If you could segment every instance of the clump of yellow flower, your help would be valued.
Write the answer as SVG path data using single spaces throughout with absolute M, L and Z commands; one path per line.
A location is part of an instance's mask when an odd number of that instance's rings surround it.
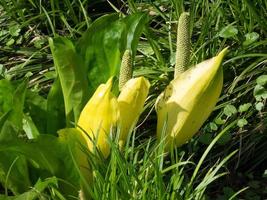
M 118 137 L 120 146 L 123 146 L 129 134 L 135 126 L 138 119 L 143 109 L 144 104 L 147 97 L 150 85 L 147 79 L 143 77 L 139 77 L 131 79 L 124 85 L 118 98 L 112 93 L 113 78 L 110 78 L 105 84 L 101 84 L 97 89 L 82 111 L 79 118 L 78 123 L 78 128 L 80 129 L 90 151 L 94 152 L 94 147 L 96 147 L 100 150 L 104 157 L 108 157 L 110 153 L 110 148 L 109 141 L 112 137 L 113 129 L 117 127 L 119 135 Z
M 216 103 L 217 102 L 221 92 L 223 84 L 223 72 L 220 66 L 223 58 L 227 51 L 227 49 L 223 49 L 217 56 L 202 62 L 194 67 L 180 74 L 172 80 L 163 93 L 158 97 L 156 105 L 157 116 L 158 120 L 157 125 L 157 137 L 159 140 L 166 138 L 167 145 L 165 149 L 169 149 L 180 146 L 188 141 L 199 129 L 208 117 L 214 108 Z

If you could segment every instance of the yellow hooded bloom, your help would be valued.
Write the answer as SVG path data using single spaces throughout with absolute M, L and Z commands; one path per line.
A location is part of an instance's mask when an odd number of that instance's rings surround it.
M 111 91 L 112 87 L 112 78 L 110 78 L 106 84 L 101 84 L 97 89 L 82 111 L 79 118 L 78 122 L 78 126 L 83 130 L 82 133 L 85 138 L 87 142 L 88 147 L 91 152 L 94 148 L 94 142 L 99 149 L 102 153 L 105 158 L 110 154 L 110 149 L 108 143 L 108 139 L 109 135 L 112 131 L 112 129 L 116 126 L 119 116 L 118 107 L 118 103 L 116 98 Z
M 150 85 L 149 81 L 143 77 L 138 77 L 140 78 L 129 79 L 123 87 L 120 94 L 118 98 L 119 108 L 120 113 L 119 130 L 120 135 L 119 136 L 119 145 L 122 147 L 127 139 L 128 134 L 130 133 L 136 124 L 144 106 L 145 101 L 147 97 Z
M 83 130 L 82 133 L 86 140 L 89 150 L 93 152 L 94 145 L 94 141 L 96 146 L 102 153 L 107 158 L 110 152 L 109 136 L 113 128 L 118 127 L 120 135 L 119 136 L 120 145 L 123 145 L 128 135 L 134 127 L 143 108 L 146 98 L 148 94 L 149 86 L 149 82 L 143 77 L 138 78 L 130 79 L 125 85 L 122 89 L 118 99 L 115 97 L 111 91 L 112 87 L 112 78 L 109 79 L 106 84 L 102 84 L 98 87 L 96 91 L 84 108 L 81 113 L 78 122 L 78 126 Z
M 220 66 L 223 58 L 227 51 L 227 47 L 217 56 L 202 62 L 194 67 L 180 74 L 168 85 L 163 93 L 158 97 L 156 105 L 157 116 L 158 120 L 157 125 L 157 138 L 160 139 L 166 137 L 167 149 L 171 149 L 172 145 L 178 147 L 185 143 L 196 133 L 213 110 L 222 90 L 223 82 L 223 72 Z

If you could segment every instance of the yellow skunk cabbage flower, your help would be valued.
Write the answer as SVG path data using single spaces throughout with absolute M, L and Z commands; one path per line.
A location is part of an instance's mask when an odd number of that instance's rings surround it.
M 217 56 L 202 62 L 194 67 L 180 74 L 173 80 L 170 83 L 162 94 L 158 98 L 156 103 L 157 119 L 158 117 L 157 128 L 157 137 L 159 140 L 165 138 L 167 143 L 166 149 L 170 149 L 172 147 L 178 147 L 185 143 L 197 132 L 214 108 L 222 90 L 223 82 L 223 72 L 220 66 L 223 58 L 227 51 L 227 47 L 217 55 Z
M 101 84 L 97 89 L 82 111 L 79 118 L 78 122 L 78 126 L 83 130 L 82 133 L 85 138 L 87 142 L 88 147 L 90 151 L 93 151 L 94 145 L 94 141 L 96 146 L 102 153 L 104 157 L 108 156 L 110 152 L 110 148 L 108 144 L 108 138 L 111 131 L 116 125 L 119 117 L 118 107 L 118 103 L 116 98 L 111 91 L 112 87 L 112 78 L 110 78 L 106 84 Z
M 135 126 L 144 106 L 144 104 L 148 94 L 150 85 L 149 81 L 143 77 L 138 77 L 140 78 L 129 79 L 123 87 L 120 94 L 118 98 L 119 110 L 120 114 L 119 129 L 119 143 L 120 147 L 122 147 L 127 139 L 128 134 L 130 133 Z
M 127 137 L 127 136 L 135 125 L 142 110 L 148 93 L 149 87 L 149 83 L 144 77 L 142 77 L 131 79 L 125 83 L 117 100 L 111 91 L 112 87 L 112 78 L 109 79 L 106 84 L 101 84 L 97 89 L 94 94 L 84 108 L 81 113 L 77 125 L 83 130 L 82 133 L 87 142 L 88 147 L 90 151 L 93 151 L 94 145 L 94 140 L 96 146 L 102 153 L 104 157 L 108 157 L 110 151 L 109 138 L 109 134 L 112 133 L 112 129 L 116 127 L 120 130 L 117 131 L 120 133 L 119 138 L 120 145 L 123 145 Z

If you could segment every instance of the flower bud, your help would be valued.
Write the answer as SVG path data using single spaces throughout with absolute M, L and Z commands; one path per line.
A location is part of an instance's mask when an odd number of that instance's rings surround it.
M 220 95 L 223 84 L 223 72 L 220 66 L 223 58 L 227 51 L 225 48 L 219 55 L 208 60 L 204 61 L 192 68 L 180 74 L 168 85 L 163 93 L 158 97 L 156 105 L 157 116 L 158 120 L 157 125 L 157 138 L 159 139 L 166 138 L 167 145 L 165 149 L 169 149 L 173 146 L 178 147 L 185 143 L 197 132 L 213 110 Z
M 111 91 L 112 87 L 112 78 L 110 78 L 106 84 L 101 84 L 91 98 L 84 108 L 81 113 L 78 121 L 78 125 L 82 130 L 83 135 L 86 139 L 89 150 L 92 151 L 94 150 L 94 143 L 97 148 L 101 151 L 104 157 L 108 157 L 110 151 L 109 138 L 113 128 L 115 127 L 119 117 L 118 107 L 118 103 L 116 98 Z
M 120 147 L 122 147 L 127 139 L 128 134 L 131 133 L 132 129 L 134 128 L 143 109 L 145 101 L 147 97 L 149 90 L 150 84 L 148 80 L 143 77 L 140 77 L 132 79 L 128 80 L 122 89 L 120 94 L 118 98 L 119 110 L 120 114 L 119 127 L 119 143 Z

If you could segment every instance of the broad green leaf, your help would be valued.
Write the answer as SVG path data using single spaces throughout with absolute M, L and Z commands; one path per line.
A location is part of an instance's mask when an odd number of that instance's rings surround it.
M 12 100 L 12 107 L 9 119 L 17 129 L 22 130 L 23 111 L 24 107 L 24 103 L 26 94 L 26 90 L 28 82 L 28 80 L 24 80 L 23 82 L 19 84 L 14 92 Z
M 119 71 L 122 55 L 126 49 L 131 49 L 133 56 L 135 55 L 137 44 L 143 28 L 147 20 L 147 15 L 142 13 L 138 13 L 122 18 L 120 18 L 118 14 L 107 15 L 99 18 L 92 24 L 76 45 L 66 38 L 58 37 L 54 39 L 50 39 L 49 42 L 60 83 L 64 97 L 65 111 L 68 126 L 72 120 L 76 122 L 82 109 L 90 96 L 99 84 L 104 82 L 111 76 L 117 75 Z
M 25 157 L 11 152 L 1 152 L 0 163 L 0 180 L 2 185 L 12 191 L 13 194 L 18 194 L 28 190 L 31 185 L 30 178 Z
M 60 142 L 66 144 L 68 147 L 69 152 L 72 156 L 71 158 L 75 166 L 75 169 L 71 167 L 72 172 L 76 172 L 79 173 L 80 179 L 80 183 L 86 196 L 89 194 L 90 187 L 93 180 L 92 173 L 90 169 L 89 163 L 88 159 L 90 158 L 88 155 L 89 152 L 86 141 L 79 130 L 75 128 L 65 128 L 67 129 L 63 129 L 58 132 Z
M 67 125 L 70 125 L 71 121 L 76 122 L 83 107 L 87 101 L 89 97 L 89 88 L 88 81 L 86 75 L 86 70 L 83 58 L 78 54 L 74 45 L 71 41 L 62 37 L 58 37 L 53 39 L 49 38 L 49 42 L 53 57 L 56 69 L 60 82 L 63 94 L 64 99 L 66 120 Z
M 30 116 L 26 115 L 24 115 L 23 118 L 23 129 L 25 133 L 26 134 L 28 139 L 36 139 L 40 133 L 39 132 L 37 128 L 32 120 L 32 118 Z
M 25 113 L 29 114 L 30 117 L 37 129 L 39 133 L 47 133 L 46 128 L 46 124 L 47 124 L 46 120 L 47 106 L 47 101 L 44 97 L 40 96 L 37 92 L 32 92 L 34 91 L 27 90 L 25 102 Z
M 39 179 L 38 180 L 35 184 L 32 189 L 28 190 L 28 191 L 18 195 L 14 196 L 12 196 L 0 195 L 0 199 L 3 200 L 30 200 L 41 199 L 45 199 L 45 198 L 42 194 L 43 191 L 49 187 L 51 187 L 56 188 L 58 184 L 58 181 L 56 177 L 52 177 L 44 180 L 43 181 Z M 44 198 L 39 198 L 42 197 Z
M 8 80 L 4 79 L 3 79 L 1 80 L 0 81 L 0 116 L 8 111 L 12 109 L 12 105 L 13 94 L 15 90 L 14 84 L 13 86 Z
M 0 161 L 0 170 L 4 177 L 0 177 L 3 184 L 4 180 L 10 165 L 10 162 L 14 160 L 13 157 L 25 157 L 29 161 L 28 165 L 24 165 L 20 164 L 19 166 L 15 164 L 9 178 L 9 182 L 12 183 L 9 187 L 15 194 L 27 191 L 31 185 L 29 181 L 28 166 L 30 167 L 31 173 L 31 177 L 40 178 L 46 178 L 54 176 L 65 180 L 67 182 L 61 182 L 60 186 L 60 191 L 65 194 L 77 195 L 76 193 L 79 187 L 79 175 L 73 161 L 73 156 L 68 144 L 60 138 L 47 134 L 42 134 L 37 137 L 37 139 L 31 140 L 26 140 L 22 138 L 17 138 L 15 130 L 10 128 L 10 123 L 8 123 L 5 129 L 1 130 L 4 136 L 4 139 L 0 141 L 0 150 L 1 154 Z M 18 166 L 20 170 L 17 170 Z
M 42 196 L 42 192 L 49 187 L 57 187 L 58 183 L 58 181 L 56 177 L 52 177 L 44 180 L 43 181 L 39 179 L 32 189 L 31 189 L 28 191 L 13 198 L 15 200 L 28 200 L 41 199 L 40 197 Z M 45 199 L 44 195 L 43 198 Z
M 60 129 L 64 128 L 66 125 L 64 109 L 64 100 L 61 88 L 59 79 L 57 78 L 56 78 L 48 94 L 47 101 L 47 117 L 46 115 L 47 121 L 47 133 L 56 134 L 56 132 Z
M 8 117 L 10 113 L 10 111 L 7 112 L 0 116 L 0 133 L 1 131 L 3 126 L 8 118 Z
M 12 83 L 7 80 L 4 79 L 0 80 L 0 116 L 5 113 L 9 111 L 10 111 L 10 113 L 8 117 L 8 120 L 12 122 L 14 126 L 16 126 L 17 129 L 22 130 L 22 124 L 23 114 L 25 95 L 28 81 L 24 80 L 23 82 L 19 83 L 18 82 Z
M 0 133 L 0 149 L 1 153 L 0 160 L 0 180 L 3 186 L 11 190 L 14 194 L 18 194 L 27 190 L 31 185 L 28 169 L 28 166 L 26 160 L 24 156 L 16 153 L 17 152 L 10 152 L 6 151 L 5 146 L 8 146 L 8 141 L 12 142 L 15 138 L 16 139 L 18 134 L 16 130 L 17 128 L 14 127 L 10 122 L 6 121 L 6 122 L 3 126 Z M 20 148 L 19 144 L 17 148 Z
M 134 58 L 136 51 L 138 41 L 147 20 L 147 15 L 143 13 L 136 13 L 123 18 L 121 18 L 118 14 L 114 14 L 108 15 L 101 17 L 91 24 L 89 28 L 83 36 L 77 43 L 77 47 L 80 53 L 85 61 L 86 66 L 88 70 L 88 76 L 90 87 L 91 94 L 96 88 L 99 84 L 107 81 L 110 76 L 118 75 L 121 62 L 121 58 L 125 50 L 128 49 L 132 50 L 133 59 Z

